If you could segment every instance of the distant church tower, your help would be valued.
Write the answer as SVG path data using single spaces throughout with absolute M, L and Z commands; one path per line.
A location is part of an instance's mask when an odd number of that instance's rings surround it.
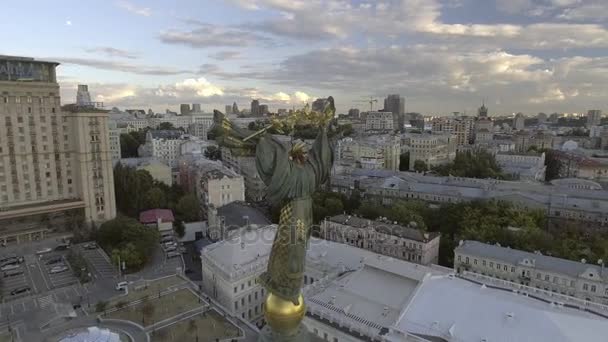
M 478 117 L 481 118 L 487 118 L 488 114 L 488 109 L 485 105 L 485 100 L 483 103 L 482 101 L 482 105 L 478 110 Z

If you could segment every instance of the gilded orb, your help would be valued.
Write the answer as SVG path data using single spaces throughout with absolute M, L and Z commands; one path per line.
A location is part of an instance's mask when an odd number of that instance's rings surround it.
M 299 304 L 295 305 L 290 301 L 283 299 L 270 293 L 265 301 L 265 311 L 264 315 L 267 322 L 274 332 L 284 335 L 297 334 L 300 323 L 304 317 L 306 310 L 303 297 L 300 293 L 298 300 Z

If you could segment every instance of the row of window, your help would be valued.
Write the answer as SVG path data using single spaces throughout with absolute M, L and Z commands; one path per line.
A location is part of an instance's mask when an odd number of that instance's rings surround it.
M 261 288 L 260 294 L 258 297 L 258 290 L 253 293 L 254 296 L 252 297 L 252 293 L 248 294 L 247 299 L 247 303 L 251 305 L 252 299 L 254 302 L 259 300 L 257 299 L 259 298 L 260 299 L 264 298 L 265 290 L 264 288 Z M 245 306 L 245 297 L 242 297 L 241 299 L 234 302 L 234 306 L 235 310 L 239 310 L 239 303 L 240 301 L 240 306 L 243 307 Z

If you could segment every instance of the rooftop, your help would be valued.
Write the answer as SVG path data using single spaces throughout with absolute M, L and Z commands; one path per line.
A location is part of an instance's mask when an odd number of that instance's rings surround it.
M 506 261 L 512 264 L 523 264 L 525 259 L 533 263 L 532 267 L 561 274 L 565 274 L 572 277 L 578 277 L 579 275 L 592 273 L 598 277 L 608 280 L 608 272 L 603 272 L 602 268 L 598 265 L 573 261 L 545 255 L 528 252 L 470 240 L 467 240 L 454 249 L 456 253 L 464 253 L 470 255 L 476 255 Z
M 494 289 L 465 280 L 444 275 L 427 277 L 423 282 L 395 325 L 395 330 L 405 331 L 419 335 L 434 336 L 453 342 L 485 341 L 500 342 L 522 341 L 549 342 L 602 341 L 608 333 L 608 321 L 579 310 L 561 307 L 525 296 L 518 295 L 510 291 Z
M 267 266 L 267 261 L 276 232 L 276 225 L 272 225 L 261 228 L 241 230 L 239 234 L 203 248 L 202 254 L 217 267 L 218 271 L 226 273 L 228 277 L 235 277 L 244 276 L 263 269 Z M 351 271 L 360 268 L 364 260 L 376 257 L 374 253 L 358 248 L 321 239 L 310 238 L 306 267 L 315 269 L 328 274 Z
M 377 231 L 386 234 L 397 236 L 408 239 L 423 242 L 427 242 L 435 238 L 440 235 L 438 232 L 434 232 L 426 233 L 423 231 L 413 228 L 381 221 L 375 221 L 369 220 L 355 216 L 347 215 L 337 215 L 326 219 L 329 221 L 357 228 L 372 228 Z
M 150 133 L 152 138 L 155 139 L 165 139 L 172 140 L 178 139 L 182 138 L 180 137 L 185 133 L 180 130 L 150 130 L 149 133 Z
M 458 278 L 452 274 L 434 267 L 427 267 L 387 257 L 376 256 L 365 260 L 362 267 L 354 272 L 344 274 L 337 280 L 329 284 L 309 285 L 305 290 L 308 306 L 309 319 L 319 320 L 354 336 L 358 339 L 372 340 L 368 338 L 362 338 L 361 334 L 373 338 L 381 336 L 387 341 L 403 341 L 413 334 L 428 341 L 455 342 L 507 341 L 562 342 L 585 341 L 602 341 L 608 332 L 608 320 L 582 310 L 561 306 L 516 293 Z
M 142 224 L 148 224 L 157 223 L 159 219 L 162 223 L 173 222 L 174 218 L 172 211 L 169 209 L 152 209 L 150 210 L 144 211 L 140 213 L 139 219 Z
M 224 218 L 224 223 L 226 227 L 243 227 L 247 225 L 265 226 L 271 224 L 270 220 L 264 216 L 262 212 L 250 205 L 244 202 L 236 201 L 225 205 L 217 209 L 217 215 Z

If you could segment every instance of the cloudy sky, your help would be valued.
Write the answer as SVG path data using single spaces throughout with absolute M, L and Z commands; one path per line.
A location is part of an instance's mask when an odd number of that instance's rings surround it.
M 206 111 L 237 101 L 242 109 L 255 97 L 275 108 L 289 108 L 321 96 L 334 95 L 340 112 L 352 107 L 368 108 L 363 99 L 370 96 L 381 98 L 390 93 L 398 93 L 406 97 L 406 110 L 429 114 L 444 114 L 454 111 L 474 111 L 485 98 L 492 114 L 552 112 L 581 112 L 591 108 L 608 109 L 608 1 L 604 0 L 176 0 L 56 0 L 21 0 L 2 6 L 0 29 L 5 35 L 0 54 L 31 56 L 62 62 L 59 72 L 64 104 L 74 99 L 76 84 L 87 83 L 96 100 L 124 108 L 176 109 L 179 103 L 201 103 Z

